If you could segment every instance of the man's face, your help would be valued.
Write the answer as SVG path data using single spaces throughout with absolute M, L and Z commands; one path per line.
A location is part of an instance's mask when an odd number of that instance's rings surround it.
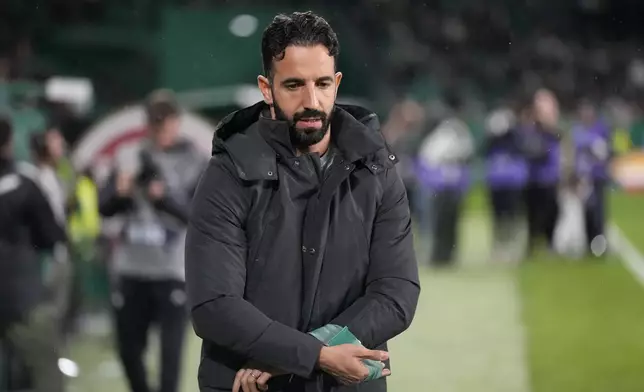
M 152 130 L 152 136 L 155 142 L 161 149 L 165 149 L 171 147 L 176 141 L 180 128 L 180 118 L 177 116 L 173 116 L 165 119 L 159 126 Z
M 290 46 L 286 49 L 284 58 L 280 60 L 274 60 L 272 77 L 270 81 L 261 75 L 258 79 L 258 83 L 266 102 L 273 107 L 272 113 L 275 119 L 287 121 L 289 125 L 290 136 L 294 147 L 302 149 L 318 143 L 323 139 L 329 128 L 329 124 L 342 74 L 335 72 L 335 60 L 321 44 L 314 46 Z
M 585 103 L 580 106 L 579 112 L 580 118 L 583 123 L 588 125 L 592 125 L 596 120 L 596 113 L 595 109 L 591 104 L 587 104 Z
M 13 143 L 13 139 L 11 138 L 2 146 L 0 146 L 0 159 L 9 159 L 13 158 L 13 150 L 14 152 Z
M 558 102 L 553 94 L 546 90 L 543 90 L 536 93 L 534 102 L 535 112 L 537 119 L 544 124 L 550 126 L 554 126 L 557 124 L 559 117 L 559 113 Z
M 51 157 L 54 162 L 58 162 L 65 154 L 66 145 L 65 147 L 65 141 L 62 135 L 58 130 L 54 129 L 47 132 L 46 137 L 47 148 Z

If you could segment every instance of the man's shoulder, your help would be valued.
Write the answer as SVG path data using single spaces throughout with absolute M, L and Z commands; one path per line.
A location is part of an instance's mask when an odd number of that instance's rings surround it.
M 259 102 L 254 105 L 233 112 L 224 117 L 219 123 L 216 128 L 213 137 L 213 153 L 216 146 L 220 146 L 230 140 L 246 134 L 258 120 L 262 112 L 268 107 L 264 102 Z
M 35 181 L 39 179 L 40 172 L 39 168 L 35 165 L 29 162 L 24 161 L 20 161 L 15 164 L 15 171 L 19 176 Z
M 235 126 L 231 125 L 235 131 L 226 130 L 225 127 L 219 129 L 213 139 L 212 154 L 213 158 L 218 157 L 225 163 L 232 164 L 238 177 L 243 180 L 253 181 L 262 180 L 275 180 L 277 174 L 276 153 L 268 144 L 260 132 L 258 121 L 252 121 L 249 117 L 247 121 L 235 120 L 238 122 Z
M 22 198 L 34 192 L 39 192 L 44 194 L 44 191 L 40 177 L 40 170 L 34 165 L 27 162 L 17 162 L 14 167 L 13 171 L 6 173 L 0 177 L 0 194 L 8 194 L 10 193 L 16 197 Z

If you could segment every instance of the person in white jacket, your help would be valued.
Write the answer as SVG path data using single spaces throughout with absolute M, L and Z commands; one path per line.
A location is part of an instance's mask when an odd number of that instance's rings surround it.
M 449 109 L 442 119 L 420 143 L 417 161 L 417 173 L 419 182 L 428 196 L 431 204 L 431 225 L 432 247 L 430 258 L 430 264 L 434 266 L 446 266 L 452 264 L 458 251 L 458 225 L 461 209 L 461 203 L 470 183 L 470 172 L 469 163 L 474 154 L 474 141 L 468 124 L 463 120 L 460 112 L 462 107 L 459 97 L 449 95 L 446 99 Z
M 590 184 L 582 178 L 572 173 L 560 190 L 558 195 L 559 211 L 560 211 L 554 231 L 553 245 L 555 252 L 561 255 L 575 259 L 581 258 L 585 255 L 587 248 L 587 243 L 585 215 L 585 201 L 592 191 Z

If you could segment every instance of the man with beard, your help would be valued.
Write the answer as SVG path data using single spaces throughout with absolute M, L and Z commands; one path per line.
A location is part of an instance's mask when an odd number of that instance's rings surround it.
M 264 75 L 257 77 L 264 101 L 229 115 L 219 126 L 213 142 L 213 155 L 194 196 L 186 244 L 186 279 L 188 298 L 195 331 L 204 340 L 199 377 L 200 391 L 311 391 L 386 391 L 386 342 L 410 326 L 420 291 L 406 191 L 394 166 L 397 159 L 384 142 L 375 113 L 359 107 L 334 104 L 342 75 L 336 69 L 339 46 L 336 35 L 325 20 L 311 12 L 277 16 L 264 32 L 262 43 Z

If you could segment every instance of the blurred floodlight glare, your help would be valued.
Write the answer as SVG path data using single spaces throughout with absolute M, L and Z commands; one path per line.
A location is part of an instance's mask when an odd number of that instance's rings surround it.
M 229 29 L 232 34 L 239 37 L 248 37 L 254 34 L 258 26 L 258 22 L 257 18 L 251 15 L 245 14 L 240 15 L 232 19 L 229 25 Z
M 65 375 L 69 377 L 74 378 L 78 377 L 80 372 L 78 365 L 73 361 L 69 359 L 65 358 L 60 358 L 58 361 L 58 366 L 60 371 Z

